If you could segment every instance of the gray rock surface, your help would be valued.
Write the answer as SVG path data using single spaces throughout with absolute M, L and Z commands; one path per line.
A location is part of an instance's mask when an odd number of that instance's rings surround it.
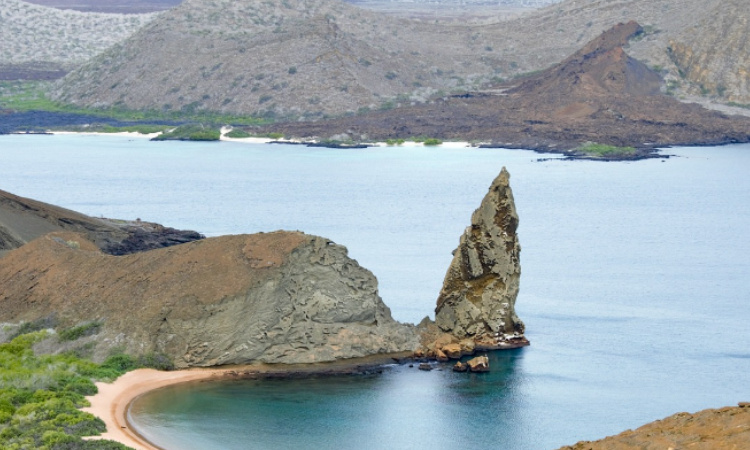
M 346 248 L 319 237 L 289 232 L 217 237 L 125 256 L 104 255 L 80 234 L 63 232 L 49 234 L 7 253 L 0 261 L 0 322 L 38 321 L 52 318 L 58 331 L 93 322 L 100 323 L 97 334 L 80 339 L 82 348 L 89 344 L 93 360 L 103 360 L 115 349 L 134 355 L 153 353 L 168 355 L 178 368 L 250 363 L 315 363 L 415 350 L 418 344 L 415 327 L 396 322 L 378 295 L 376 277 L 347 256 Z
M 514 347 L 529 344 L 523 336 L 524 324 L 516 315 L 514 307 L 519 288 L 519 282 L 521 271 L 519 258 L 520 250 L 517 234 L 518 218 L 509 182 L 510 174 L 504 167 L 493 183 L 478 209 L 473 213 L 471 224 L 464 232 L 447 273 L 437 302 L 436 323 L 441 330 L 458 338 L 472 338 L 477 344 L 477 349 Z

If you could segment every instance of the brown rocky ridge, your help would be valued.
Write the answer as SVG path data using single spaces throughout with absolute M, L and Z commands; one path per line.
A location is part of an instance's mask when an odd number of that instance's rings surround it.
M 136 220 L 130 221 L 99 218 L 92 217 L 70 210 L 35 200 L 22 197 L 0 190 L 0 256 L 7 252 L 50 232 L 61 231 L 71 231 L 84 234 L 87 240 L 91 241 L 107 254 L 120 255 L 169 246 L 201 239 L 202 235 L 194 231 L 186 230 L 178 230 L 153 223 Z
M 292 232 L 217 237 L 124 256 L 112 256 L 101 252 L 80 233 L 58 232 L 45 235 L 10 252 L 0 259 L 0 321 L 14 323 L 21 321 L 52 323 L 59 330 L 82 327 L 96 331 L 91 335 L 70 343 L 59 342 L 52 350 L 88 349 L 94 360 L 102 360 L 116 349 L 135 355 L 152 353 L 168 355 L 177 368 L 251 363 L 314 363 L 374 355 L 413 351 L 417 344 L 415 328 L 395 321 L 378 295 L 376 278 L 347 256 L 346 249 L 323 238 Z
M 708 409 L 692 414 L 683 412 L 645 425 L 635 430 L 631 430 L 597 441 L 583 441 L 571 446 L 563 447 L 559 450 L 637 450 L 691 449 L 702 450 L 737 450 L 750 448 L 750 403 L 740 403 L 738 407 L 728 407 L 717 409 Z
M 434 104 L 411 106 L 359 116 L 319 122 L 293 122 L 273 125 L 266 128 L 293 137 L 324 140 L 343 135 L 362 141 L 425 136 L 451 140 L 469 140 L 495 147 L 520 148 L 576 154 L 575 149 L 588 142 L 642 149 L 625 156 L 635 159 L 649 155 L 652 148 L 674 145 L 713 145 L 750 141 L 750 118 L 729 116 L 691 104 L 685 104 L 660 92 L 660 79 L 658 74 L 626 53 L 624 47 L 630 39 L 643 33 L 643 28 L 634 22 L 617 25 L 593 40 L 559 64 L 517 83 L 503 87 L 502 91 L 489 91 L 450 97 Z

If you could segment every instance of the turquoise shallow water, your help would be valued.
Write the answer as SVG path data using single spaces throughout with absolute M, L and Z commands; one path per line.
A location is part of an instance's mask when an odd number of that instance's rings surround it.
M 336 150 L 220 143 L 157 143 L 118 137 L 66 136 L 0 136 L 0 189 L 97 215 L 158 221 L 171 226 L 196 229 L 209 235 L 291 229 L 322 235 L 347 246 L 351 256 L 378 275 L 381 295 L 399 320 L 415 322 L 430 313 L 458 238 L 500 167 L 508 166 L 520 217 L 522 277 L 517 311 L 526 324 L 531 348 L 493 355 L 493 373 L 481 376 L 395 367 L 378 376 L 308 380 L 249 382 L 168 388 L 141 399 L 133 418 L 151 438 L 169 448 L 445 448 L 459 446 L 543 449 L 605 436 L 678 412 L 727 405 L 749 400 L 750 334 L 750 282 L 750 201 L 750 146 L 671 149 L 677 158 L 626 163 L 537 161 L 538 155 L 524 151 L 455 148 Z

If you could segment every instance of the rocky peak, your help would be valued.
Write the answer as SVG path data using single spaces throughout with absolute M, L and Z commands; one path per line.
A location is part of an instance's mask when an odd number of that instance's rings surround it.
M 645 95 L 659 94 L 662 78 L 644 64 L 628 56 L 623 49 L 630 39 L 643 32 L 642 26 L 632 20 L 625 24 L 621 23 L 606 31 L 556 66 L 530 78 L 509 92 L 523 95 L 536 94 L 549 94 L 557 96 L 597 96 L 614 94 Z
M 529 343 L 523 338 L 524 324 L 515 314 L 514 306 L 518 292 L 521 269 L 519 260 L 520 250 L 517 234 L 518 218 L 509 181 L 510 175 L 504 167 L 493 183 L 478 209 L 473 213 L 471 224 L 464 232 L 445 277 L 444 283 L 437 301 L 436 324 L 441 330 L 458 338 L 472 338 L 477 344 L 477 348 L 505 348 Z

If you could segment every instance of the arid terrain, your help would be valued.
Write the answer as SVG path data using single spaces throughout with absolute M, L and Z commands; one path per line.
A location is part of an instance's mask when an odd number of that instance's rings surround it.
M 603 31 L 620 22 L 636 20 L 646 31 L 625 50 L 666 77 L 665 90 L 677 97 L 693 83 L 682 76 L 667 52 L 669 40 L 706 19 L 704 12 L 720 5 L 719 1 L 675 0 L 564 1 L 512 20 L 499 19 L 485 24 L 441 24 L 434 21 L 410 20 L 361 9 L 335 0 L 211 2 L 190 0 L 166 12 L 123 43 L 112 48 L 69 75 L 53 91 L 57 100 L 87 106 L 114 106 L 163 110 L 206 110 L 290 118 L 336 116 L 427 102 L 447 94 L 477 90 L 491 82 L 506 81 L 520 74 L 543 69 L 561 61 Z M 742 8 L 732 17 L 744 30 Z M 716 49 L 731 56 L 739 44 Z M 727 84 L 724 94 L 735 90 Z
M 91 58 L 112 45 L 121 41 L 153 19 L 153 14 L 139 14 L 135 15 L 88 13 L 50 8 L 33 4 L 18 0 L 0 0 L 0 79 L 40 79 L 58 78 L 72 68 Z
M 660 91 L 660 75 L 627 55 L 622 47 L 643 31 L 638 24 L 632 22 L 614 27 L 556 66 L 501 89 L 448 97 L 430 104 L 410 106 L 358 116 L 317 122 L 291 122 L 271 125 L 267 129 L 299 138 L 313 138 L 321 140 L 348 138 L 355 141 L 382 140 L 419 136 L 456 140 L 466 140 L 485 145 L 514 148 L 527 148 L 553 152 L 571 150 L 586 142 L 594 142 L 617 146 L 630 146 L 643 149 L 680 144 L 716 144 L 750 141 L 750 119 L 713 112 L 696 105 L 682 103 Z M 649 154 L 638 152 L 634 158 Z
M 637 450 L 677 449 L 714 450 L 735 450 L 746 449 L 750 440 L 750 406 L 744 403 L 737 407 L 729 407 L 705 410 L 692 414 L 683 412 L 645 425 L 635 430 L 628 430 L 615 436 L 592 442 L 586 441 L 562 448 L 559 450 Z

